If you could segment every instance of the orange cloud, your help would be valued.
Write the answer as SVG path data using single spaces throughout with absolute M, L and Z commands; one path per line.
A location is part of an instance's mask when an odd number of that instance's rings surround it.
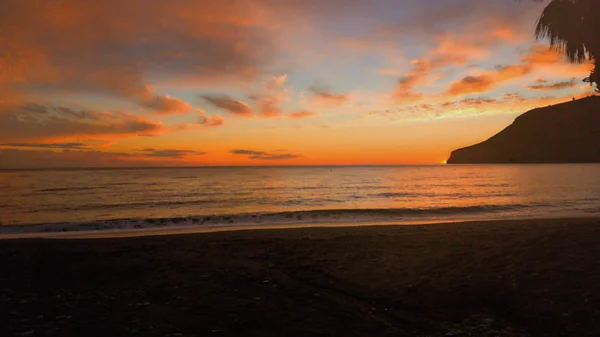
M 166 96 L 152 96 L 147 99 L 141 100 L 141 105 L 151 110 L 156 114 L 163 115 L 168 114 L 172 114 L 181 113 L 179 114 L 188 113 L 191 109 L 191 105 L 179 99 Z
M 566 77 L 579 76 L 584 77 L 588 76 L 593 66 L 590 62 L 579 64 L 575 64 L 567 62 L 565 56 L 556 51 L 551 49 L 547 46 L 536 44 L 531 47 L 523 56 L 522 61 L 535 67 L 539 74 L 549 77 Z
M 308 111 L 298 111 L 287 114 L 289 117 L 295 119 L 300 119 L 312 117 L 317 115 L 316 113 Z
M 267 81 L 262 82 L 262 89 L 260 92 L 256 92 L 250 95 L 250 99 L 253 100 L 258 107 L 259 115 L 267 118 L 281 116 L 281 108 L 280 106 L 288 96 L 288 91 L 285 86 L 287 77 L 287 73 L 279 76 L 273 76 Z
M 435 67 L 430 60 L 424 58 L 420 58 L 412 61 L 413 70 L 398 80 L 397 91 L 401 92 L 405 92 L 409 91 L 423 79 Z
M 529 74 L 532 70 L 532 65 L 511 65 L 498 67 L 495 71 L 490 71 L 478 76 L 467 76 L 460 80 L 451 83 L 449 88 L 446 93 L 447 95 L 456 96 L 466 94 L 486 92 L 498 86 L 504 82 Z
M 418 58 L 411 62 L 412 68 L 409 72 L 399 79 L 396 87 L 392 95 L 396 104 L 408 104 L 416 102 L 422 98 L 422 94 L 414 91 L 415 86 L 426 84 L 432 73 L 448 66 L 465 64 L 466 62 L 487 57 L 490 53 L 490 48 L 495 44 L 514 39 L 515 31 L 504 23 L 498 22 L 486 26 L 481 30 L 473 32 L 473 31 L 460 35 L 443 33 L 435 37 L 437 44 L 436 48 L 432 49 L 426 57 Z M 476 88 L 486 86 L 487 78 L 483 77 L 479 78 L 464 78 L 464 85 Z
M 267 97 L 268 98 L 263 98 L 263 100 L 260 104 L 260 115 L 267 118 L 274 117 L 281 115 L 281 111 L 277 104 L 277 102 Z
M 199 123 L 206 126 L 211 127 L 221 126 L 224 125 L 224 121 L 223 117 L 217 115 L 211 116 L 206 116 L 204 111 L 200 109 L 196 109 L 199 115 Z
M 452 83 L 449 88 L 447 92 L 448 95 L 458 95 L 483 92 L 487 91 L 492 88 L 495 84 L 492 76 L 488 75 L 482 75 L 478 76 L 468 76 L 458 81 Z
M 560 63 L 564 62 L 564 58 L 561 54 L 556 51 L 551 49 L 547 46 L 537 45 L 533 45 L 528 51 L 522 58 L 523 62 L 539 65 L 542 64 L 551 64 Z
M 590 64 L 576 64 L 574 65 L 567 63 L 562 55 L 546 47 L 534 44 L 522 58 L 523 64 L 506 66 L 500 66 L 492 71 L 487 71 L 480 75 L 474 76 L 468 76 L 451 84 L 446 94 L 454 96 L 466 94 L 486 92 L 499 86 L 504 82 L 527 75 L 533 72 L 542 73 L 546 72 L 550 75 L 555 76 L 561 76 L 565 75 L 570 76 L 579 73 L 583 76 L 589 73 L 591 66 Z M 539 85 L 526 86 L 532 90 L 557 90 L 576 86 L 576 79 L 568 81 L 564 81 L 551 85 Z

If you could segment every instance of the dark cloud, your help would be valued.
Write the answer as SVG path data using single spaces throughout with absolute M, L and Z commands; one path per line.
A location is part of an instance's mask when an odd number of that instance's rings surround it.
M 0 142 L 21 142 L 31 140 L 44 140 L 60 138 L 70 138 L 79 137 L 92 139 L 107 136 L 154 135 L 164 130 L 161 123 L 128 113 L 120 112 L 112 113 L 78 109 L 62 106 L 38 104 L 28 104 L 19 106 L 0 112 Z
M 247 103 L 235 99 L 227 95 L 221 94 L 214 94 L 212 95 L 203 95 L 199 96 L 207 102 L 217 107 L 227 111 L 235 115 L 244 116 L 250 116 L 253 114 L 253 110 L 249 107 Z
M 65 142 L 61 143 L 6 143 L 0 144 L 0 146 L 11 147 L 21 147 L 31 148 L 54 149 L 89 149 L 90 144 L 81 143 L 77 142 Z
M 245 150 L 236 149 L 228 151 L 232 154 L 241 155 L 263 155 L 268 153 L 262 151 L 246 150 Z
M 235 155 L 246 155 L 249 159 L 260 160 L 285 160 L 299 158 L 303 156 L 297 154 L 283 153 L 271 153 L 263 151 L 248 150 L 240 149 L 233 149 L 228 152 Z M 275 151 L 280 152 L 281 150 Z
M 537 84 L 526 86 L 528 89 L 533 90 L 558 90 L 575 87 L 578 83 L 577 79 L 573 78 L 572 79 L 568 81 L 564 81 L 551 84 L 543 84 L 548 82 L 549 81 L 541 80 L 544 82 L 536 81 Z
M 207 154 L 207 152 L 188 150 L 166 149 L 144 149 L 140 151 L 143 156 L 147 157 L 164 158 L 179 159 L 185 156 L 190 155 L 203 155 Z
M 520 94 L 518 93 L 507 93 L 503 95 L 502 98 L 504 101 L 523 102 L 527 100 L 527 99 Z
M 0 150 L 0 168 L 5 169 L 46 168 L 64 168 L 87 167 L 120 167 L 143 166 L 157 166 L 172 165 L 177 162 L 161 161 L 148 161 L 141 158 L 134 158 L 131 154 L 118 152 L 85 151 L 79 150 L 58 151 L 46 150 L 1 149 Z
M 496 99 L 488 98 L 467 98 L 460 100 L 458 103 L 470 106 L 476 106 L 486 104 L 490 104 L 495 103 L 498 101 Z
M 38 168 L 103 167 L 136 167 L 159 166 L 169 166 L 186 164 L 185 157 L 202 155 L 206 152 L 188 150 L 166 149 L 145 149 L 132 153 L 108 151 L 100 151 L 89 148 L 84 148 L 85 144 L 77 143 L 40 144 L 26 143 L 18 144 L 16 143 L 8 146 L 33 148 L 31 149 L 1 148 L 4 144 L 0 144 L 0 168 L 5 169 Z

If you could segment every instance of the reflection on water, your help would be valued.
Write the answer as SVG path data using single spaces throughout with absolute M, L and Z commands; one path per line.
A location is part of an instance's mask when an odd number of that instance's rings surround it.
M 497 206 L 507 215 L 515 216 L 572 215 L 588 215 L 600 211 L 600 165 L 588 164 L 584 165 L 474 165 L 452 166 L 317 167 L 187 168 L 20 171 L 0 171 L 0 222 L 4 224 L 25 224 L 55 222 L 89 221 L 120 218 L 151 218 L 198 215 L 333 209 L 426 209 L 451 208 L 457 211 L 475 209 L 482 216 L 487 216 L 483 210 L 473 206 Z

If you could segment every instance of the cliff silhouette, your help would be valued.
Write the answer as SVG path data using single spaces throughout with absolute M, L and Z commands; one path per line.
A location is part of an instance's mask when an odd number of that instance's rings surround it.
M 578 100 L 532 110 L 525 113 L 516 118 L 513 123 L 497 134 L 481 143 L 453 151 L 447 162 L 449 164 L 500 163 L 600 163 L 600 96 L 592 96 Z

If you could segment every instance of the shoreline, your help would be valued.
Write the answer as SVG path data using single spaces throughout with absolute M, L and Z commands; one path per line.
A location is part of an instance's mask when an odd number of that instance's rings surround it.
M 538 219 L 451 223 L 431 225 L 331 227 L 231 231 L 195 234 L 72 240 L 25 239 L 0 241 L 0 306 L 6 308 L 8 323 L 0 327 L 0 335 L 173 336 L 213 335 L 218 336 L 380 336 L 542 336 L 546 335 L 583 336 L 598 335 L 600 326 L 600 217 L 572 219 Z
M 4 233 L 0 232 L 0 242 L 4 240 L 39 239 L 97 239 L 130 238 L 152 236 L 179 235 L 188 235 L 224 232 L 274 230 L 320 228 L 342 228 L 392 226 L 419 226 L 462 223 L 497 223 L 518 221 L 561 220 L 600 219 L 599 216 L 574 215 L 562 217 L 542 217 L 482 219 L 473 218 L 469 219 L 416 219 L 358 220 L 350 221 L 346 220 L 338 221 L 263 223 L 239 223 L 233 224 L 218 223 L 206 225 L 189 224 L 181 225 L 167 225 L 141 228 L 131 227 L 108 229 L 70 230 L 69 231 Z M 6 226 L 22 228 L 32 227 L 44 225 L 21 225 L 19 226 Z M 48 224 L 59 226 L 63 224 Z M 113 221 L 127 221 L 130 219 Z

